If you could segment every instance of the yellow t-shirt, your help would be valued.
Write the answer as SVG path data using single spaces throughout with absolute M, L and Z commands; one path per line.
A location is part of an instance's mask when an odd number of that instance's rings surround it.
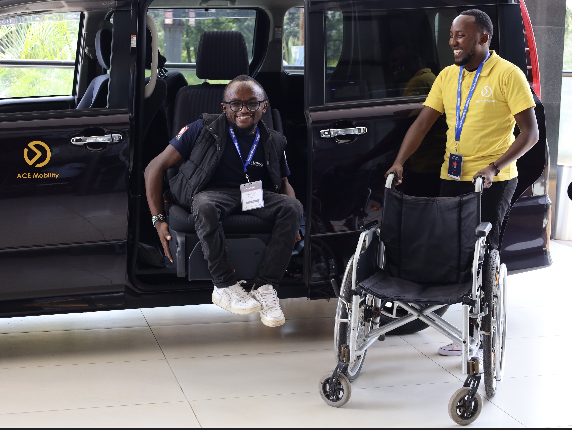
M 460 181 L 470 181 L 477 172 L 496 160 L 511 146 L 515 139 L 513 132 L 515 124 L 514 115 L 535 106 L 534 100 L 526 77 L 518 67 L 498 56 L 495 52 L 491 50 L 491 56 L 484 65 L 469 106 L 456 152 L 464 156 Z M 455 127 L 456 105 L 459 72 L 460 66 L 452 65 L 442 70 L 435 81 L 424 105 L 446 114 L 448 128 L 445 158 L 441 170 L 441 178 L 453 180 L 447 176 L 450 153 L 455 153 Z M 461 88 L 461 114 L 476 72 L 468 72 L 464 67 Z M 504 181 L 517 177 L 516 161 L 500 171 L 493 181 Z

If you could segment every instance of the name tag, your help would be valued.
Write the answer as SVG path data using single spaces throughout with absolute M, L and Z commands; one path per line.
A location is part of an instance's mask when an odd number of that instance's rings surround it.
M 242 210 L 245 211 L 264 207 L 263 194 L 262 185 L 262 181 L 256 181 L 254 182 L 240 185 L 241 194 Z
M 463 156 L 459 154 L 450 154 L 449 161 L 448 172 L 447 176 L 460 181 L 461 179 L 462 168 Z

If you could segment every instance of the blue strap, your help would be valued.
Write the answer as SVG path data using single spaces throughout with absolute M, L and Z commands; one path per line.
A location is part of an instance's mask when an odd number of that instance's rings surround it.
M 260 134 L 259 129 L 257 126 L 256 136 L 251 149 L 245 162 L 243 160 L 240 149 L 238 144 L 237 139 L 233 130 L 229 125 L 229 130 L 231 137 L 240 157 L 243 164 L 244 172 L 246 175 L 247 171 L 247 167 L 252 160 L 260 139 Z M 248 180 L 248 175 L 247 178 Z
M 482 70 L 485 63 L 490 57 L 490 51 L 480 64 L 477 70 L 472 84 L 463 110 L 462 115 L 460 115 L 461 93 L 462 75 L 464 66 L 460 67 L 457 96 L 456 113 L 455 138 L 456 142 L 460 141 L 461 132 L 464 124 L 470 101 L 472 97 Z

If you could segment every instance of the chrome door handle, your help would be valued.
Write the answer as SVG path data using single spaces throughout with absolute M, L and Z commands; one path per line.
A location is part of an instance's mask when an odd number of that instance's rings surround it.
M 82 146 L 87 143 L 106 143 L 111 144 L 121 142 L 122 138 L 122 134 L 115 133 L 111 134 L 102 136 L 79 136 L 71 138 L 71 143 L 75 145 Z
M 320 137 L 325 138 L 330 138 L 338 136 L 349 135 L 362 135 L 367 133 L 367 127 L 353 127 L 355 128 L 337 129 L 326 129 L 320 131 Z

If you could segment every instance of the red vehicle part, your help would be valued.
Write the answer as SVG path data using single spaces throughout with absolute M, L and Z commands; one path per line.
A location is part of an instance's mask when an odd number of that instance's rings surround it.
M 527 8 L 524 0 L 520 0 L 521 13 L 524 26 L 525 42 L 527 53 L 527 66 L 528 70 L 527 77 L 532 86 L 535 93 L 541 101 L 541 90 L 539 69 L 537 52 L 533 30 Z

